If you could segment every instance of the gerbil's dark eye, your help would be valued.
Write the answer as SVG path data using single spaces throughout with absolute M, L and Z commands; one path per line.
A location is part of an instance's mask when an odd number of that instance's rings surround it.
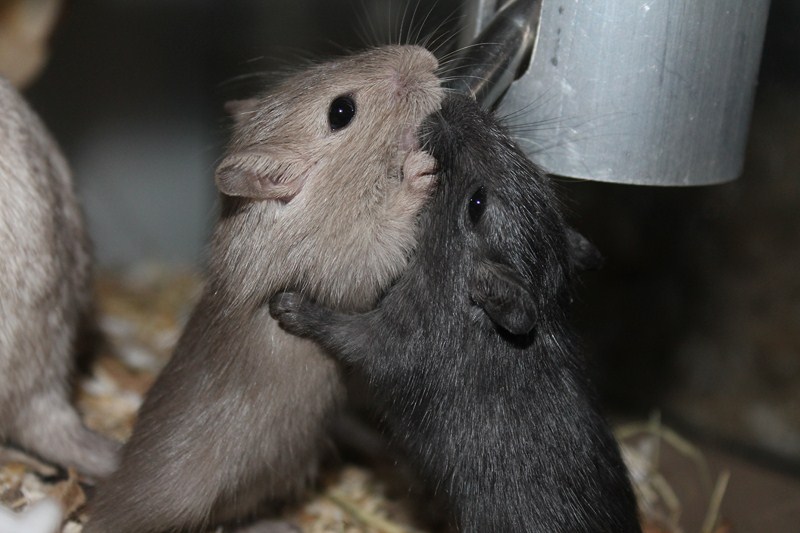
M 487 204 L 484 187 L 480 187 L 471 196 L 468 203 L 468 215 L 472 224 L 477 224 L 483 214 Z
M 356 106 L 352 96 L 344 95 L 334 99 L 330 105 L 328 118 L 331 130 L 336 131 L 345 127 L 351 122 L 356 112 Z

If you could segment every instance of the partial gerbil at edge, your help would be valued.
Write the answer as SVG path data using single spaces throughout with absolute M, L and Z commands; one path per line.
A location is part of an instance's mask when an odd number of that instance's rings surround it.
M 107 476 L 116 466 L 118 444 L 86 429 L 70 401 L 78 331 L 89 315 L 91 306 L 91 267 L 90 246 L 67 162 L 39 118 L 6 80 L 0 78 L 0 252 L 0 440 L 9 441 L 63 467 L 73 466 L 84 474 L 95 477 Z

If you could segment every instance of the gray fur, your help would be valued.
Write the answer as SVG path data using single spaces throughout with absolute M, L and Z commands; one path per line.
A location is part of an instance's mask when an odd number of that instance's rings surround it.
M 283 333 L 263 306 L 272 293 L 288 285 L 336 308 L 355 310 L 371 307 L 381 291 L 401 272 L 414 246 L 416 215 L 429 195 L 434 161 L 416 145 L 415 132 L 426 114 L 438 108 L 442 96 L 433 55 L 419 47 L 384 47 L 337 61 L 321 64 L 291 76 L 261 98 L 232 105 L 237 123 L 228 153 L 217 169 L 216 180 L 222 193 L 222 212 L 213 235 L 207 285 L 171 359 L 147 397 L 117 473 L 99 489 L 87 533 L 111 533 L 201 530 L 210 524 L 241 517 L 266 500 L 274 502 L 296 497 L 314 476 L 327 424 L 344 395 L 337 365 L 310 342 Z M 342 94 L 354 95 L 358 109 L 350 126 L 332 133 L 327 121 L 330 102 Z
M 86 429 L 69 401 L 77 330 L 90 310 L 90 261 L 89 244 L 67 163 L 40 120 L 8 82 L 0 78 L 0 271 L 0 440 L 9 440 L 49 460 L 65 466 L 73 466 L 87 475 L 102 476 L 109 474 L 116 465 L 116 444 Z

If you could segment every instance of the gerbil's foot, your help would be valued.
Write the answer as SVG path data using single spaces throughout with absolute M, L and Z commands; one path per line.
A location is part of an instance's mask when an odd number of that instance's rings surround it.
M 358 340 L 371 338 L 364 324 L 359 315 L 346 315 L 305 299 L 301 294 L 285 292 L 274 295 L 269 304 L 271 316 L 278 321 L 280 327 L 289 333 L 315 342 L 337 359 L 348 364 L 354 364 L 362 359 L 362 354 L 368 352 Z
M 431 193 L 435 182 L 437 167 L 437 162 L 431 155 L 423 151 L 416 150 L 408 153 L 403 164 L 403 180 L 404 186 L 409 193 L 424 199 Z
M 78 438 L 78 445 L 83 448 L 83 453 L 77 454 L 76 466 L 80 472 L 97 480 L 105 478 L 115 471 L 118 466 L 119 456 L 121 448 L 121 444 L 113 440 L 92 431 L 84 427 L 81 427 L 82 431 Z
M 279 322 L 280 327 L 289 333 L 301 337 L 311 337 L 314 331 L 313 324 L 315 322 L 314 315 L 321 309 L 298 293 L 285 292 L 276 294 L 270 301 L 270 315 Z
M 55 394 L 36 396 L 18 411 L 11 437 L 24 448 L 33 452 L 45 459 L 66 467 L 73 466 L 81 473 L 92 478 L 102 478 L 108 476 L 117 466 L 120 445 L 114 441 L 101 436 L 85 427 L 73 407 L 67 403 L 65 399 Z

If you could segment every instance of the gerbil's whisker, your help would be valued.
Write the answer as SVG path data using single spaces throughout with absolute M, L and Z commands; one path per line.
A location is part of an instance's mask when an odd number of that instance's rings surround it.
M 476 62 L 476 63 L 460 65 L 456 67 L 450 64 L 442 66 L 437 70 L 437 74 L 442 78 L 455 79 L 481 79 L 485 81 L 484 76 L 479 76 L 470 73 L 480 72 L 481 67 L 485 67 L 489 64 Z
M 454 34 L 450 32 L 442 32 L 437 35 L 430 33 L 422 39 L 421 45 L 432 52 L 436 56 L 438 57 L 441 48 L 451 42 Z
M 411 37 L 420 3 L 421 0 L 416 0 L 408 25 L 406 38 L 404 44 L 414 44 L 417 42 L 411 40 Z M 417 32 L 417 40 L 419 36 L 419 29 Z
M 431 31 L 423 38 L 422 43 L 423 45 L 435 54 L 438 52 L 438 48 L 444 44 L 450 42 L 453 37 L 458 33 L 455 30 L 441 31 L 447 24 L 453 23 L 457 20 L 463 18 L 463 14 L 456 14 L 454 11 L 438 23 L 435 28 Z M 442 44 L 436 44 L 435 48 L 432 49 L 428 47 L 443 38 Z M 433 7 L 426 17 L 426 21 L 433 11 Z M 438 0 L 435 5 L 438 5 Z
M 446 25 L 453 23 L 455 20 L 463 18 L 462 16 L 456 16 L 452 14 L 439 23 L 436 28 L 432 31 L 424 38 L 425 46 L 433 52 L 438 57 L 440 53 L 445 56 L 450 52 L 442 52 L 447 48 L 452 49 L 455 45 L 458 32 L 453 28 L 445 30 Z
M 430 16 L 432 12 L 438 4 L 438 0 L 435 0 L 433 4 L 428 10 L 424 16 L 422 21 L 418 23 L 417 27 L 417 31 L 414 37 L 414 44 L 421 44 L 420 40 L 424 28 L 427 23 Z M 416 13 L 416 7 L 415 9 L 415 15 Z M 418 7 L 419 5 L 419 0 L 418 1 Z
M 424 46 L 427 48 L 438 57 L 439 54 L 442 49 L 454 42 L 456 34 L 455 30 L 442 31 L 441 26 L 424 38 Z
M 371 19 L 368 15 L 365 0 L 358 0 L 359 8 L 356 14 L 357 32 L 358 38 L 363 42 L 365 46 L 372 47 L 378 46 L 377 33 Z
M 486 46 L 498 45 L 499 43 L 488 42 L 490 43 L 472 43 L 456 49 L 446 54 L 442 57 L 442 61 L 447 62 L 457 59 L 456 55 L 462 52 L 471 48 Z
M 404 35 L 404 32 L 409 3 L 405 3 L 402 14 L 400 24 L 398 38 L 398 44 L 402 45 L 406 43 L 406 39 Z
M 465 64 L 458 65 L 453 63 L 451 60 L 439 66 L 439 72 L 440 72 L 446 75 L 450 74 L 454 72 L 470 72 L 474 71 L 477 67 L 486 67 L 490 65 L 488 63 L 476 62 Z
M 342 55 L 347 55 L 355 53 L 357 50 L 350 46 L 344 45 L 332 39 L 328 38 L 329 39 L 325 39 L 326 44 L 332 48 L 336 50 Z
M 532 109 L 543 106 L 549 98 L 550 90 L 549 90 L 542 93 L 525 105 L 515 110 L 502 115 L 497 115 L 498 119 L 507 127 L 511 123 L 518 118 L 526 114 L 530 113 Z

